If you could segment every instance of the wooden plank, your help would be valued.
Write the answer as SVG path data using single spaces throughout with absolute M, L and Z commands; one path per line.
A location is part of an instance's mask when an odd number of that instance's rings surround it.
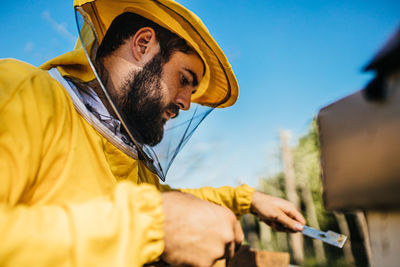
M 367 211 L 367 220 L 371 244 L 372 254 L 372 267 L 378 267 L 382 266 L 389 267 L 399 267 L 400 259 L 400 211 Z
M 246 246 L 243 246 L 235 255 L 233 259 L 225 266 L 228 267 L 285 267 L 289 266 L 290 257 L 288 253 L 280 252 L 273 252 L 257 250 L 253 250 Z M 219 266 L 224 267 L 224 264 Z
M 221 260 L 215 263 L 213 267 L 289 267 L 290 258 L 289 254 L 284 252 L 273 252 L 257 250 L 250 249 L 248 246 L 242 246 L 239 251 L 235 254 L 234 258 L 230 260 L 227 265 L 225 260 Z M 152 264 L 146 265 L 146 267 L 173 267 L 164 263 L 159 262 Z

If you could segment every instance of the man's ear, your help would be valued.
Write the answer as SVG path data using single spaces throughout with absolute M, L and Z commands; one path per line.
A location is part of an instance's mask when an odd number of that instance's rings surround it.
M 133 56 L 137 62 L 141 62 L 144 64 L 150 59 L 159 51 L 159 47 L 158 42 L 156 39 L 155 32 L 152 28 L 148 27 L 143 27 L 137 31 L 130 41 L 130 45 Z

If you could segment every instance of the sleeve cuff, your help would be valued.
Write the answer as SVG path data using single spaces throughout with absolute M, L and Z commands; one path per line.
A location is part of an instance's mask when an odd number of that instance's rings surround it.
M 153 185 L 141 184 L 143 185 L 131 187 L 133 190 L 129 193 L 133 195 L 130 197 L 131 201 L 130 206 L 135 221 L 130 222 L 132 223 L 131 227 L 142 228 L 140 229 L 133 230 L 132 240 L 141 243 L 141 245 L 135 244 L 131 245 L 141 251 L 139 253 L 142 260 L 143 264 L 157 261 L 163 252 L 164 250 L 164 214 L 162 206 L 162 198 L 160 193 Z M 140 193 L 135 191 L 139 188 Z
M 250 213 L 251 206 L 253 194 L 255 191 L 255 189 L 245 184 L 242 185 L 235 188 L 236 202 L 236 206 L 237 216 L 242 216 L 242 215 Z

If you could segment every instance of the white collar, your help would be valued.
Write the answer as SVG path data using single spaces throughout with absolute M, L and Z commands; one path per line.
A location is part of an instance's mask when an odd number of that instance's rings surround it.
M 52 68 L 47 72 L 63 86 L 70 96 L 78 113 L 99 132 L 110 142 L 125 153 L 133 158 L 137 159 L 137 150 L 127 136 L 121 133 L 121 125 L 120 121 L 113 118 L 92 88 L 87 91 L 79 90 L 73 83 L 65 80 L 56 68 Z

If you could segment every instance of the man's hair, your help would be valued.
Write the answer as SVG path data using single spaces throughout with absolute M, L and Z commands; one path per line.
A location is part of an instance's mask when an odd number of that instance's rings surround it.
M 128 39 L 135 34 L 140 29 L 144 27 L 150 27 L 155 31 L 156 39 L 159 43 L 161 56 L 164 63 L 169 61 L 170 56 L 175 52 L 178 51 L 188 54 L 197 52 L 191 47 L 190 47 L 186 41 L 175 34 L 152 21 L 134 13 L 125 12 L 114 19 L 106 33 L 102 42 L 97 52 L 96 58 L 99 59 L 103 58 L 111 54 L 116 50 Z

